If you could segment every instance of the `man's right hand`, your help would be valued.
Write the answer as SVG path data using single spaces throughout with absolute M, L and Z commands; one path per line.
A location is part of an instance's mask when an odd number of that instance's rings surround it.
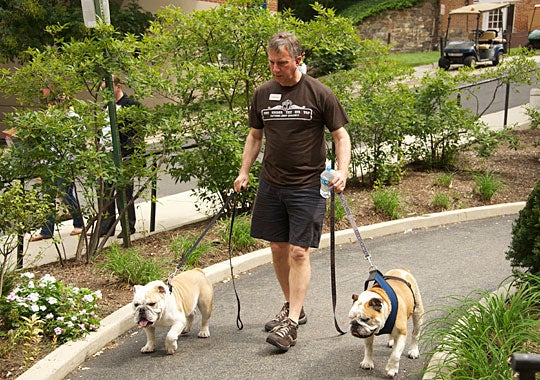
M 249 175 L 240 174 L 235 180 L 234 183 L 234 190 L 238 193 L 247 188 L 249 181 Z

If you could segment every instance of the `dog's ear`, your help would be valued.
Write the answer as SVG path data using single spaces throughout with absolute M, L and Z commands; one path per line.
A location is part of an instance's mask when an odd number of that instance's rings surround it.
M 369 304 L 375 311 L 380 312 L 382 309 L 382 300 L 378 298 L 374 298 L 370 300 Z
M 359 299 L 359 295 L 357 294 L 353 294 L 352 297 L 353 303 L 357 301 Z
M 138 289 L 143 288 L 143 286 L 141 285 L 134 285 L 132 289 L 134 293 L 138 291 Z
M 159 291 L 158 292 L 163 294 L 167 293 L 167 289 L 166 286 L 162 285 L 159 285 L 155 288 Z

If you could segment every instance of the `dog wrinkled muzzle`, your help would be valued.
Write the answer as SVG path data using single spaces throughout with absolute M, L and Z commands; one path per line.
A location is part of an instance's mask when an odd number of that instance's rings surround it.
M 138 322 L 137 322 L 140 327 L 147 327 L 153 324 L 153 322 L 149 321 L 146 316 L 146 312 L 144 309 L 140 309 L 138 314 Z
M 370 329 L 366 326 L 362 324 L 361 324 L 355 320 L 354 319 L 351 323 L 350 330 L 352 335 L 359 338 L 365 338 L 369 337 L 373 335 L 375 331 Z

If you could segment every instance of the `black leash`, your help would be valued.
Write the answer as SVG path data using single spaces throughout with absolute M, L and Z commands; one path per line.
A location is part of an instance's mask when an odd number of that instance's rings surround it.
M 172 285 L 171 280 L 185 264 L 189 257 L 196 248 L 200 242 L 221 216 L 226 210 L 230 202 L 233 205 L 232 212 L 229 235 L 228 248 L 231 276 L 232 280 L 238 307 L 237 312 L 237 326 L 239 330 L 243 329 L 243 324 L 240 317 L 240 302 L 235 283 L 235 278 L 232 263 L 232 242 L 233 228 L 236 211 L 236 201 L 237 193 L 234 190 L 227 198 L 221 208 L 195 242 L 185 254 L 173 273 L 168 278 L 169 290 L 172 291 Z
M 333 304 L 334 322 L 337 331 L 342 335 L 347 333 L 348 331 L 343 331 L 339 326 L 337 322 L 336 315 L 337 294 L 336 287 L 335 260 L 335 194 L 332 188 L 330 207 L 330 250 L 331 272 L 332 303 Z M 368 260 L 370 264 L 370 272 L 374 267 L 371 261 L 371 257 L 361 236 L 353 216 L 342 192 L 338 194 L 338 195 L 346 213 L 348 219 L 350 223 L 366 260 Z

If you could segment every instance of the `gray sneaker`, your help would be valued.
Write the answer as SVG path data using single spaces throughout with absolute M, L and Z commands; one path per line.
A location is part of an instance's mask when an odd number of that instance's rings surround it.
M 274 328 L 267 337 L 266 342 L 271 344 L 280 349 L 284 351 L 288 351 L 288 349 L 296 344 L 298 323 L 297 324 L 288 318 L 279 325 Z
M 281 324 L 284 320 L 288 319 L 289 311 L 289 302 L 285 302 L 280 311 L 276 315 L 276 316 L 265 324 L 265 331 L 268 332 L 272 331 L 275 327 Z M 307 317 L 304 311 L 303 307 L 302 307 L 298 322 L 299 326 L 307 323 Z

